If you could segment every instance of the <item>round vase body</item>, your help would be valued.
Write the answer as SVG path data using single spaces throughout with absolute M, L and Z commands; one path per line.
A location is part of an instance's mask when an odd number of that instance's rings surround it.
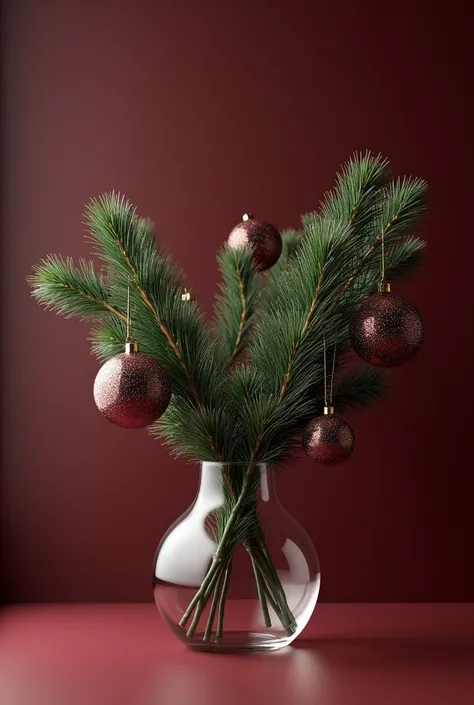
M 161 615 L 176 636 L 191 649 L 219 652 L 248 652 L 274 650 L 287 646 L 299 635 L 308 622 L 316 605 L 320 586 L 320 569 L 316 551 L 306 531 L 281 505 L 276 494 L 274 470 L 264 465 L 256 465 L 249 471 L 245 465 L 206 462 L 201 464 L 200 484 L 194 503 L 169 529 L 160 542 L 154 561 L 154 598 Z M 245 498 L 234 510 L 242 491 L 243 482 Z

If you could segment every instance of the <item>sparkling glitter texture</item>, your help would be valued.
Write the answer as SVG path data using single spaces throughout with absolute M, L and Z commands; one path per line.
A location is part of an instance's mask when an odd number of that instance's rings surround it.
M 95 402 L 100 412 L 111 422 L 121 427 L 128 428 L 140 428 L 148 426 L 159 418 L 167 408 L 171 397 L 171 385 L 165 370 L 153 357 L 142 353 L 122 353 L 112 358 L 101 367 L 95 379 L 93 392 Z
M 322 415 L 312 420 L 307 426 L 303 434 L 302 442 L 305 453 L 313 460 L 329 466 L 336 465 L 345 461 L 351 456 L 354 448 L 355 440 L 353 432 L 348 423 L 343 419 L 334 414 L 329 415 Z
M 422 318 L 416 307 L 412 303 L 401 297 L 388 292 L 372 294 L 364 302 L 359 310 L 352 319 L 350 327 L 350 337 L 352 346 L 356 353 L 365 361 L 372 365 L 382 367 L 392 367 L 400 365 L 411 359 L 418 351 L 422 345 L 424 332 Z
M 229 246 L 234 249 L 240 249 L 246 247 L 251 246 L 253 253 L 253 258 L 257 268 L 261 271 L 265 270 L 274 265 L 280 256 L 282 249 L 282 241 L 279 231 L 270 223 L 251 218 L 241 222 L 232 230 L 229 236 L 228 241 Z

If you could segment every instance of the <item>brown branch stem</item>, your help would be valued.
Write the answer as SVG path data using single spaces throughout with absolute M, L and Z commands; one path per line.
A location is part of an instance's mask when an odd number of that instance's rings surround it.
M 146 292 L 141 285 L 137 270 L 132 263 L 122 243 L 118 241 L 117 244 L 127 264 L 131 271 L 133 279 L 142 299 L 150 310 L 178 360 L 188 382 L 190 390 L 200 411 L 204 411 L 204 406 L 191 374 L 179 348 L 174 339 L 171 333 L 162 320 L 159 314 Z M 222 461 L 222 457 L 217 448 L 211 435 L 208 434 L 207 439 L 212 450 L 215 454 L 218 460 Z
M 62 288 L 70 290 L 80 294 L 85 298 L 102 306 L 121 319 L 126 322 L 126 316 L 120 312 L 112 306 L 105 300 L 97 299 L 87 294 L 82 290 L 69 284 L 62 284 Z
M 247 299 L 246 297 L 244 283 L 242 279 L 240 270 L 237 267 L 237 274 L 239 281 L 239 290 L 242 310 L 239 325 L 239 327 L 233 351 L 230 360 L 231 365 L 239 352 L 240 345 L 242 340 L 243 332 L 247 316 Z
M 314 296 L 309 310 L 305 320 L 300 338 L 295 344 L 290 358 L 288 367 L 284 377 L 284 379 L 279 399 L 282 400 L 286 394 L 290 380 L 291 374 L 299 347 L 302 336 L 306 333 L 308 329 L 317 306 L 318 299 L 322 284 L 323 274 L 323 270 L 321 268 Z
M 192 393 L 200 409 L 202 409 L 203 405 L 198 392 L 188 368 L 182 356 L 182 353 L 174 340 L 172 335 L 162 320 L 158 312 L 140 283 L 140 280 L 136 269 L 128 256 L 121 242 L 117 243 L 129 267 L 138 290 L 143 300 L 150 310 L 178 360 L 186 376 Z

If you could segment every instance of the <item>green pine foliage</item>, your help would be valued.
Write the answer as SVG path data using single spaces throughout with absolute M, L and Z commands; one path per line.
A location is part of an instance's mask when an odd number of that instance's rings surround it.
M 286 270 L 289 263 L 296 255 L 303 241 L 301 236 L 301 232 L 291 229 L 286 229 L 281 232 L 282 244 L 282 252 L 279 258 L 275 264 L 269 271 L 267 275 L 269 287 L 270 292 L 274 286 L 276 281 L 281 277 Z
M 340 413 L 344 413 L 353 410 L 363 410 L 368 408 L 389 389 L 385 374 L 381 370 L 374 368 L 367 368 L 365 369 L 352 371 L 345 374 L 335 386 L 333 399 L 333 403 Z
M 71 258 L 64 258 L 59 255 L 49 255 L 33 267 L 33 274 L 29 279 L 33 288 L 32 292 L 38 302 L 53 311 L 68 318 L 76 316 L 89 320 L 100 319 L 112 311 L 118 319 L 123 315 L 111 306 L 105 278 L 96 273 L 93 263 L 80 259 L 77 268 Z
M 195 301 L 182 301 L 183 282 L 181 273 L 175 268 L 169 256 L 159 251 L 151 222 L 138 217 L 135 210 L 125 198 L 112 193 L 93 201 L 87 209 L 86 220 L 95 251 L 113 272 L 110 300 L 124 312 L 126 304 L 127 289 L 130 285 L 131 307 L 136 338 L 141 342 L 143 351 L 154 355 L 168 370 L 173 381 L 173 393 L 193 407 L 201 408 L 217 400 L 216 393 L 219 387 L 219 360 L 215 353 L 215 343 L 208 329 L 204 316 Z
M 151 428 L 176 454 L 194 459 L 249 463 L 258 461 L 278 464 L 291 459 L 300 445 L 300 434 L 308 420 L 321 411 L 324 395 L 323 346 L 326 339 L 329 360 L 336 349 L 336 377 L 333 400 L 339 411 L 366 408 L 385 393 L 387 385 L 382 371 L 370 369 L 351 371 L 347 364 L 349 320 L 361 301 L 376 289 L 380 279 L 381 243 L 384 235 L 386 279 L 393 280 L 406 276 L 419 264 L 424 243 L 411 231 L 425 211 L 426 183 L 414 178 L 392 180 L 386 159 L 370 154 L 355 154 L 337 177 L 335 188 L 325 196 L 319 209 L 303 216 L 300 230 L 283 231 L 283 253 L 278 263 L 264 275 L 255 270 L 250 251 L 224 248 L 217 254 L 221 277 L 213 320 L 208 322 L 196 301 L 182 301 L 183 279 L 167 253 L 159 246 L 152 224 L 139 216 L 126 198 L 112 192 L 92 201 L 86 211 L 86 221 L 95 254 L 107 265 L 107 277 L 97 273 L 93 263 L 81 260 L 78 265 L 55 254 L 36 264 L 31 277 L 32 291 L 39 303 L 65 316 L 77 316 L 92 321 L 91 347 L 101 362 L 122 351 L 126 335 L 127 290 L 130 294 L 133 337 L 139 341 L 141 350 L 152 355 L 165 367 L 172 382 L 173 396 L 167 411 Z
M 221 352 L 229 367 L 233 364 L 245 347 L 257 312 L 261 288 L 260 278 L 252 260 L 251 252 L 243 249 L 232 249 L 226 246 L 218 253 L 218 262 L 221 274 L 221 280 L 216 300 L 215 330 L 219 341 Z
M 380 264 L 380 247 L 382 231 L 389 249 L 388 268 L 395 272 L 406 272 L 416 261 L 423 244 L 415 238 L 403 241 L 406 230 L 424 213 L 426 184 L 418 179 L 407 179 L 390 182 L 387 162 L 379 157 L 358 154 L 339 175 L 335 190 L 327 194 L 320 211 L 303 216 L 303 241 L 296 256 L 289 262 L 284 275 L 277 283 L 268 307 L 262 314 L 248 350 L 248 361 L 260 382 L 260 391 L 240 406 L 241 426 L 244 430 L 240 451 L 240 458 L 278 463 L 293 456 L 302 427 L 317 411 L 323 394 L 316 394 L 323 386 L 323 339 L 337 342 L 337 367 L 348 347 L 347 331 L 351 316 L 364 297 L 375 290 L 381 274 L 373 265 L 376 260 Z M 338 401 L 347 406 L 358 399 L 363 406 L 384 392 L 383 376 L 375 374 L 365 379 L 369 394 L 360 394 L 360 378 L 348 378 Z

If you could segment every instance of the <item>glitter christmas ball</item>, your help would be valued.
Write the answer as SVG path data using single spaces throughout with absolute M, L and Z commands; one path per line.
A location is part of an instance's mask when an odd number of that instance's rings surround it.
M 267 222 L 254 219 L 252 215 L 244 215 L 241 223 L 234 227 L 228 238 L 228 243 L 231 248 L 235 249 L 239 249 L 251 246 L 253 253 L 253 258 L 257 268 L 261 271 L 268 269 L 274 265 L 280 256 L 282 249 L 282 240 L 279 231 L 271 224 Z
M 93 392 L 95 402 L 100 412 L 111 422 L 121 427 L 128 428 L 141 428 L 150 425 L 162 415 L 168 406 L 171 396 L 171 385 L 165 370 L 153 357 L 139 352 L 126 352 L 117 355 L 106 362 L 100 369 L 95 379 Z
M 345 461 L 351 456 L 354 448 L 355 440 L 353 432 L 349 425 L 345 420 L 334 414 L 326 414 L 316 418 L 309 422 L 303 434 L 302 441 L 303 447 L 307 456 L 313 460 L 329 466 L 336 465 Z
M 356 353 L 365 361 L 372 365 L 382 367 L 392 367 L 400 365 L 411 359 L 418 351 L 422 345 L 424 332 L 422 318 L 416 307 L 409 301 L 388 291 L 384 291 L 368 296 L 352 320 L 350 327 L 350 337 L 352 346 Z

